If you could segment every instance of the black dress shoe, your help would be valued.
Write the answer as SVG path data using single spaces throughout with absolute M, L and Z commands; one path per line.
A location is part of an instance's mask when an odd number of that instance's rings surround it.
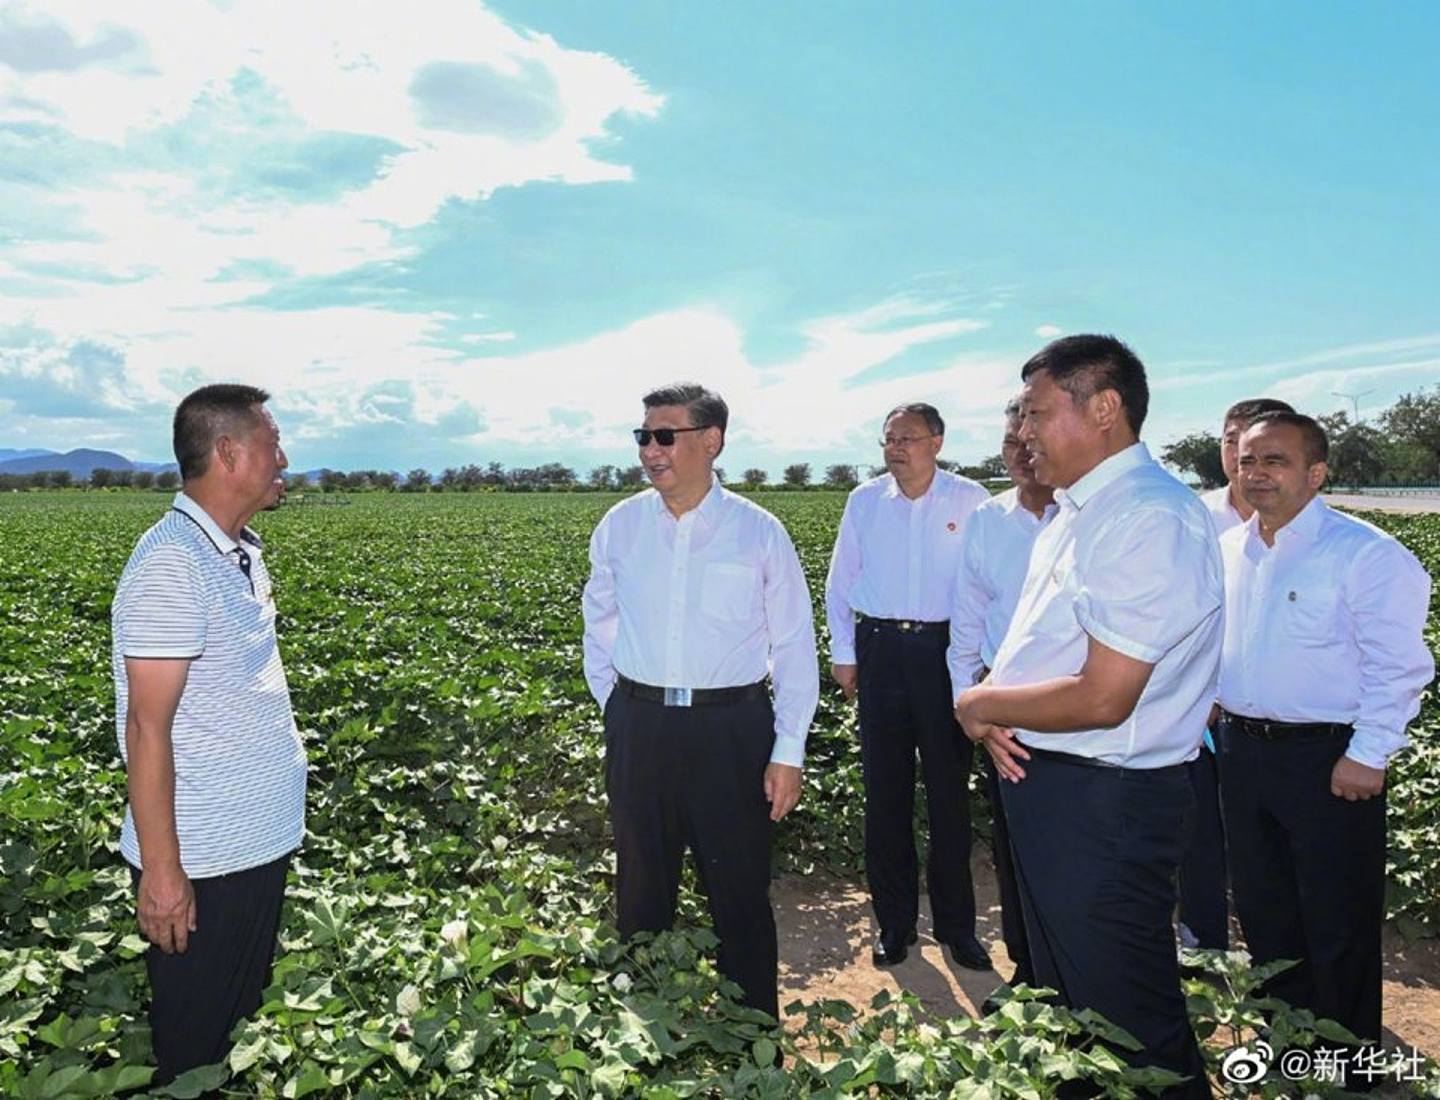
M 969 969 L 980 970 L 992 970 L 992 963 L 988 952 L 974 935 L 952 941 L 945 941 L 956 964 Z
M 917 942 L 917 932 L 912 928 L 902 933 L 892 935 L 882 931 L 872 950 L 872 963 L 879 968 L 896 965 L 904 961 L 908 954 L 907 947 Z

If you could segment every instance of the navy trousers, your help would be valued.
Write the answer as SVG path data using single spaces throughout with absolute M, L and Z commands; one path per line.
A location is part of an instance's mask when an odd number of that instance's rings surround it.
M 949 634 L 942 628 L 910 633 L 867 619 L 856 624 L 860 728 L 866 812 L 865 831 L 866 873 L 876 919 L 884 933 L 898 934 L 915 927 L 918 915 L 918 864 L 913 826 L 917 752 L 922 770 L 930 830 L 926 875 L 936 939 L 951 943 L 975 935 L 975 905 L 970 860 L 972 838 L 969 783 L 974 748 L 955 720 L 949 675 L 945 654 Z
M 673 925 L 683 858 L 687 847 L 693 853 L 702 889 L 706 894 L 717 938 L 719 970 L 743 989 L 745 1004 L 778 1017 L 778 951 L 776 927 L 769 898 L 771 822 L 762 784 L 774 742 L 774 714 L 769 699 L 683 708 L 635 699 L 616 687 L 605 705 L 605 777 L 617 854 L 616 892 L 618 929 L 622 936 L 668 929 Z
M 1386 795 L 1352 803 L 1329 793 L 1331 770 L 1348 745 L 1350 733 L 1290 736 L 1282 740 L 1263 740 L 1241 732 L 1222 716 L 1218 741 L 1225 823 L 1230 842 L 1231 877 L 1238 917 L 1250 952 L 1257 963 L 1294 958 L 1301 964 L 1272 978 L 1267 991 L 1291 1004 L 1338 1021 L 1362 1039 L 1381 1039 L 1382 965 L 1381 935 L 1384 912 Z
M 1115 1052 L 1133 1064 L 1158 1066 L 1190 1077 L 1189 1083 L 1166 1092 L 1167 1097 L 1211 1097 L 1182 992 L 1172 924 L 1177 874 L 1194 799 L 1184 766 L 1144 770 L 1081 766 L 1035 754 L 1024 764 L 1027 776 L 1018 783 L 1002 783 L 1032 965 L 1038 985 L 1055 988 L 1066 1005 L 1096 1010 L 1140 1040 L 1144 1050 Z
M 280 921 L 284 887 L 290 858 L 288 854 L 270 863 L 236 873 L 192 880 L 196 898 L 196 931 L 190 934 L 186 952 L 167 955 L 152 944 L 145 959 L 153 997 L 149 1015 L 157 1069 L 152 1085 L 162 1085 L 189 1069 L 222 1061 L 231 1049 L 230 1034 L 236 1024 L 259 1008 L 263 990 L 268 986 Z M 140 872 L 132 867 L 132 879 L 138 887 Z
M 1195 935 L 1201 949 L 1228 950 L 1228 912 L 1226 840 L 1222 817 L 1217 765 L 1215 754 L 1202 746 L 1196 758 L 1186 765 L 1195 798 L 1195 820 L 1188 847 L 1179 871 L 1180 894 L 1179 918 Z

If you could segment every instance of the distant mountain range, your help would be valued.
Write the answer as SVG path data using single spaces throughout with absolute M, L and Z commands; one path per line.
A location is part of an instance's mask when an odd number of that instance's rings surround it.
M 179 469 L 174 462 L 163 463 L 136 461 L 114 452 L 82 448 L 62 453 L 40 449 L 12 449 L 0 448 L 0 474 L 26 474 L 44 471 L 64 470 L 77 480 L 88 480 L 95 469 L 104 469 L 161 472 Z

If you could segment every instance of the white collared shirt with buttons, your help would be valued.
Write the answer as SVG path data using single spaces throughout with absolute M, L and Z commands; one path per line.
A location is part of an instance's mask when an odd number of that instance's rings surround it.
M 954 699 L 974 683 L 981 670 L 992 665 L 1012 619 L 1027 573 L 1031 549 L 1041 530 L 1055 515 L 1058 507 L 1051 502 L 1038 516 L 1020 503 L 1018 489 L 1012 488 L 983 503 L 969 519 L 964 536 L 949 620 L 950 638 L 947 655 Z
M 1129 768 L 1158 768 L 1194 759 L 1214 695 L 1222 635 L 1223 574 L 1218 542 L 1209 514 L 1195 493 L 1155 463 L 1142 442 L 1106 458 L 1068 489 L 1056 489 L 1057 516 L 1037 536 L 1014 620 L 999 649 L 988 683 L 999 685 L 1027 684 L 1078 674 L 1086 661 L 1089 637 L 1124 655 L 1155 667 L 1131 715 L 1117 727 L 1065 733 L 1044 733 L 1016 728 L 1017 739 L 1031 746 L 1086 756 Z
M 591 573 L 584 590 L 584 672 L 593 696 L 603 708 L 619 674 L 645 685 L 688 689 L 742 686 L 772 677 L 776 734 L 772 762 L 803 766 L 805 740 L 818 702 L 819 686 L 812 605 L 800 562 L 787 531 L 773 515 L 741 496 L 724 489 L 717 481 L 699 505 L 677 518 L 652 488 L 614 505 L 597 526 L 590 541 Z
M 1200 494 L 1200 499 L 1210 513 L 1218 536 L 1222 535 L 1228 530 L 1244 523 L 1245 519 L 1235 508 L 1231 499 L 1229 484 Z
M 213 877 L 264 865 L 296 849 L 303 839 L 307 761 L 293 716 L 287 682 L 277 642 L 272 586 L 259 538 L 246 527 L 238 541 L 230 537 L 199 504 L 182 492 L 174 498 L 173 506 L 138 542 L 120 578 L 112 605 L 112 667 L 116 689 L 116 726 L 121 756 L 128 759 L 126 724 L 129 688 L 125 659 L 188 659 L 189 669 L 171 730 L 175 782 L 174 813 L 182 867 L 191 878 Z M 141 867 L 141 851 L 128 804 L 121 835 L 121 853 L 133 866 Z
M 990 498 L 986 489 L 970 479 L 938 469 L 925 493 L 913 500 L 905 496 L 893 475 L 887 474 L 859 485 L 848 497 L 833 551 L 826 584 L 826 609 L 831 638 L 831 663 L 842 665 L 855 664 L 855 613 L 879 618 L 941 622 L 948 619 L 965 528 L 974 511 Z
M 1406 727 L 1419 711 L 1421 693 L 1435 676 L 1434 660 L 1423 638 L 1432 581 L 1413 554 L 1391 536 L 1364 521 L 1333 510 L 1317 497 L 1275 533 L 1274 545 L 1267 548 L 1258 531 L 1258 515 L 1220 538 L 1226 573 L 1226 629 L 1219 688 L 1220 705 L 1233 714 L 1280 721 L 1348 724 L 1355 726 L 1346 755 L 1369 767 L 1384 768 L 1389 758 L 1407 745 Z

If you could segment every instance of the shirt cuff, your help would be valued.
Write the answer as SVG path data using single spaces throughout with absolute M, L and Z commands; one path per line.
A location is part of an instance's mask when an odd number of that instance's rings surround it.
M 141 659 L 196 659 L 204 653 L 203 647 L 199 649 L 169 645 L 155 645 L 151 646 L 135 644 L 122 646 L 122 657 Z
M 1126 638 L 1110 630 L 1098 621 L 1084 607 L 1076 606 L 1076 619 L 1085 632 L 1107 647 L 1135 660 L 1152 665 L 1158 664 L 1165 654 L 1165 650 Z
M 1397 734 L 1387 730 L 1373 728 L 1357 727 L 1353 733 L 1345 754 L 1354 761 L 1372 768 L 1385 769 L 1390 758 L 1408 745 L 1408 739 L 1403 733 Z
M 831 665 L 854 665 L 858 663 L 853 644 L 849 646 L 831 643 Z
M 805 739 L 801 737 L 777 734 L 770 758 L 770 762 L 787 765 L 799 768 L 804 766 L 804 757 Z

